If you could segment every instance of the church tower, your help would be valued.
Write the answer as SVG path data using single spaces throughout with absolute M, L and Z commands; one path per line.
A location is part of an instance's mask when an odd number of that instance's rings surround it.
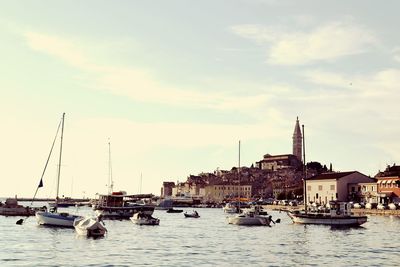
M 302 135 L 299 123 L 299 120 L 297 116 L 293 137 L 293 155 L 295 155 L 301 162 L 302 160 Z

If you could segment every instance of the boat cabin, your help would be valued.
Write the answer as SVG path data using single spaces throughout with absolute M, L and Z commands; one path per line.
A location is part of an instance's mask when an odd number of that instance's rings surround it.
M 332 217 L 336 217 L 351 216 L 351 204 L 347 202 L 335 201 L 331 201 L 329 202 L 330 210 L 330 214 Z

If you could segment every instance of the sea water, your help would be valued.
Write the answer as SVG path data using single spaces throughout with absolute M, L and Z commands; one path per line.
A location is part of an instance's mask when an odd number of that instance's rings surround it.
M 197 208 L 201 218 L 185 218 L 183 213 L 168 213 L 157 209 L 152 216 L 160 219 L 160 226 L 141 226 L 133 224 L 130 220 L 104 220 L 108 231 L 105 237 L 96 239 L 78 236 L 73 229 L 46 227 L 37 225 L 35 217 L 30 217 L 21 226 L 14 223 L 21 217 L 8 217 L 0 216 L 0 266 L 398 266 L 400 261 L 399 241 L 400 237 L 400 218 L 392 216 L 369 216 L 368 221 L 362 227 L 352 228 L 334 228 L 327 226 L 293 224 L 285 212 L 269 211 L 275 220 L 280 218 L 282 222 L 268 226 L 245 226 L 229 225 L 226 219 L 227 215 L 221 209 L 205 208 Z M 60 210 L 83 215 L 94 214 L 90 207 L 60 209 Z M 186 208 L 185 211 L 191 212 L 193 208 Z

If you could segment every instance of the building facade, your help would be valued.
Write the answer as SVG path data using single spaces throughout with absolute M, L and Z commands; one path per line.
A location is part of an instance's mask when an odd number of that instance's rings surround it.
M 306 180 L 306 193 L 307 203 L 315 203 L 319 205 L 324 205 L 328 203 L 332 200 L 346 201 L 350 201 L 352 196 L 352 187 L 354 187 L 354 192 L 361 191 L 361 187 L 357 184 L 364 183 L 373 183 L 374 179 L 367 176 L 359 172 L 355 171 L 349 172 L 343 172 L 325 173 L 321 174 L 311 177 Z
M 386 170 L 378 173 L 375 177 L 377 181 L 379 200 L 380 203 L 389 203 L 393 202 L 396 203 L 400 203 L 400 166 L 396 166 L 395 164 L 392 166 L 387 166 Z
M 252 186 L 250 185 L 237 185 L 221 184 L 217 184 L 215 185 L 209 185 L 205 187 L 205 195 L 203 198 L 204 201 L 217 203 L 221 203 L 225 200 L 233 199 L 238 197 L 251 199 L 250 198 L 252 194 L 251 190 Z

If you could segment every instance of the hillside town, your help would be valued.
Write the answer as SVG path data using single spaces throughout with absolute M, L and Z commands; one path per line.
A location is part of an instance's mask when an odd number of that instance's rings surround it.
M 293 149 L 292 154 L 271 155 L 266 153 L 262 159 L 248 167 L 233 167 L 229 170 L 222 170 L 218 169 L 212 172 L 195 175 L 189 175 L 185 182 L 178 182 L 164 181 L 161 190 L 161 198 L 170 199 L 179 204 L 189 203 L 194 204 L 218 204 L 228 202 L 238 198 L 244 198 L 250 200 L 262 200 L 266 201 L 279 200 L 288 200 L 303 201 L 304 185 L 303 181 L 305 176 L 307 183 L 307 203 L 314 203 L 318 205 L 326 205 L 330 200 L 349 201 L 365 204 L 375 205 L 379 204 L 386 205 L 400 202 L 400 166 L 387 166 L 383 172 L 379 171 L 373 178 L 358 171 L 335 172 L 331 163 L 328 167 L 318 162 L 307 162 L 304 169 L 303 158 L 303 138 L 298 117 L 297 117 L 293 135 Z

